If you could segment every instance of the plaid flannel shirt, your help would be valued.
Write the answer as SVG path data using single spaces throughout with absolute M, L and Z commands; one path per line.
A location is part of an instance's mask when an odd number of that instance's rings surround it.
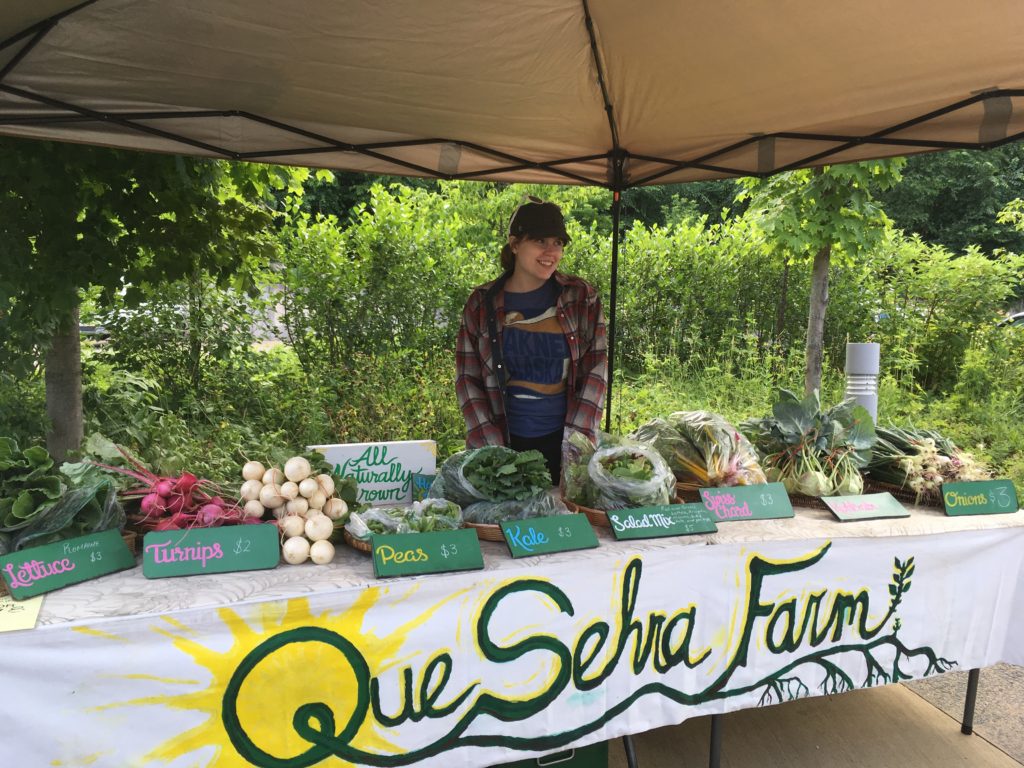
M 568 344 L 570 356 L 567 385 L 566 436 L 571 431 L 580 431 L 593 439 L 599 426 L 607 388 L 607 337 L 600 299 L 594 287 L 580 278 L 556 272 L 555 278 L 560 287 L 557 303 L 558 319 Z M 456 392 L 467 427 L 467 448 L 506 444 L 507 424 L 504 404 L 493 361 L 485 295 L 494 282 L 476 288 L 467 300 L 457 341 L 456 360 L 457 371 Z M 496 292 L 494 301 L 498 330 L 498 343 L 502 344 L 502 330 L 504 326 L 504 289 Z

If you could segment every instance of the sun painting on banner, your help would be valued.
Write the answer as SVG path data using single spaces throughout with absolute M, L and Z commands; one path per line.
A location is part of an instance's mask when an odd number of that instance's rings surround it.
M 348 735 L 354 745 L 370 753 L 402 752 L 389 737 L 389 729 L 359 713 L 367 706 L 356 668 L 342 647 L 359 646 L 367 664 L 379 673 L 405 661 L 411 652 L 403 652 L 411 632 L 428 621 L 439 608 L 464 594 L 456 593 L 398 627 L 379 634 L 367 628 L 366 614 L 380 599 L 383 589 L 373 587 L 364 591 L 352 606 L 340 613 L 311 613 L 308 598 L 298 598 L 239 609 L 221 608 L 217 614 L 233 638 L 228 650 L 213 649 L 195 638 L 195 630 L 168 616 L 153 630 L 168 638 L 174 647 L 210 673 L 211 679 L 206 689 L 168 696 L 150 696 L 104 705 L 97 710 L 153 705 L 207 714 L 203 723 L 170 738 L 141 758 L 141 764 L 164 764 L 214 746 L 216 752 L 205 768 L 233 768 L 247 763 L 239 754 L 234 742 L 240 731 L 251 747 L 286 764 L 342 766 L 351 764 L 326 752 L 320 757 L 293 725 L 312 701 L 325 706 L 339 724 L 350 723 L 358 729 Z M 306 641 L 275 644 L 275 637 L 305 635 Z M 226 691 L 232 694 L 229 714 Z M 238 674 L 247 662 L 246 674 Z

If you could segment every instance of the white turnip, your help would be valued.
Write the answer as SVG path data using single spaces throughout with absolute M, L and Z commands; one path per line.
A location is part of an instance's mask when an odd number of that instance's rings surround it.
M 285 507 L 288 515 L 305 516 L 308 510 L 308 503 L 306 499 L 302 498 L 298 498 L 287 501 Z
M 295 500 L 299 495 L 299 487 L 295 482 L 287 481 L 280 486 L 280 495 L 288 500 Z
M 323 508 L 326 503 L 327 499 L 326 495 L 321 490 L 317 490 L 308 500 L 310 508 L 319 510 Z
M 284 505 L 286 500 L 280 493 L 280 486 L 269 484 L 265 484 L 261 490 L 259 496 L 259 500 L 262 505 L 269 509 L 275 509 Z
M 335 484 L 333 479 L 329 474 L 321 473 L 315 477 L 320 489 L 328 498 L 332 497 L 335 491 Z
M 282 553 L 285 560 L 290 564 L 300 564 L 308 559 L 310 550 L 310 542 L 302 536 L 297 536 L 286 539 L 282 546 Z
M 297 456 L 289 459 L 285 464 L 284 469 L 284 473 L 287 479 L 297 483 L 309 477 L 312 471 L 312 468 L 308 460 L 301 456 Z
M 244 480 L 258 480 L 262 481 L 263 476 L 266 470 L 263 464 L 257 461 L 247 461 L 242 468 L 242 476 Z
M 319 490 L 321 490 L 321 487 L 315 479 L 311 478 L 306 478 L 300 482 L 298 486 L 300 494 L 304 497 L 308 499 Z
M 260 518 L 264 514 L 265 509 L 261 503 L 257 500 L 253 499 L 254 500 L 248 500 L 244 506 L 244 516 L 250 518 Z
M 279 523 L 279 527 L 281 531 L 286 538 L 290 538 L 303 535 L 305 526 L 305 520 L 297 516 L 285 516 Z
M 240 498 L 246 501 L 258 500 L 262 488 L 264 487 L 262 482 L 257 479 L 251 479 L 245 481 L 242 485 L 240 491 Z
M 322 565 L 329 563 L 333 560 L 335 553 L 335 547 L 329 540 L 318 540 L 313 543 L 310 548 L 310 557 L 315 564 Z
M 317 541 L 324 540 L 330 537 L 334 530 L 332 520 L 325 515 L 321 514 L 307 519 L 305 523 L 304 530 L 306 537 L 312 541 Z
M 323 508 L 323 513 L 331 519 L 336 520 L 343 518 L 348 513 L 348 507 L 345 501 L 339 498 L 329 498 Z
M 262 481 L 265 485 L 273 485 L 278 486 L 285 482 L 286 479 L 283 473 L 275 467 L 272 467 L 263 474 Z

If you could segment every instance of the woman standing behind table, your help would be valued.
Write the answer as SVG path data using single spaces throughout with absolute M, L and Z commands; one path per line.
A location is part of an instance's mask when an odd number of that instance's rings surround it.
M 560 482 L 562 442 L 572 430 L 596 437 L 606 393 L 607 361 L 606 333 L 599 295 L 585 280 L 556 271 L 569 238 L 559 206 L 532 198 L 516 210 L 509 224 L 508 240 L 501 252 L 502 275 L 496 281 L 474 288 L 465 306 L 457 344 L 457 369 L 456 390 L 467 428 L 467 448 L 501 444 L 520 451 L 537 449 L 545 456 L 554 484 Z

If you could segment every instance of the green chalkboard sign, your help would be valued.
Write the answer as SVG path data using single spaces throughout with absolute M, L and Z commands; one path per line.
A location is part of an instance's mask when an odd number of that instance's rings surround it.
M 280 559 L 280 535 L 277 526 L 272 524 L 255 524 L 146 533 L 143 542 L 143 575 L 150 579 L 179 576 L 266 569 L 277 567 Z
M 608 511 L 607 515 L 615 539 L 638 539 L 717 532 L 717 528 L 713 516 L 701 502 L 676 505 L 662 505 L 649 507 Z
M 596 535 L 585 515 L 571 514 L 503 522 L 499 524 L 513 558 L 598 547 L 598 543 Z
M 773 519 L 794 517 L 794 511 L 784 485 L 779 482 L 765 484 L 716 488 L 701 488 L 700 494 L 703 504 L 719 522 L 727 521 Z
M 956 482 L 942 485 L 943 500 L 946 514 L 952 516 L 1011 513 L 1018 511 L 1019 505 L 1015 487 L 1011 480 L 1004 479 Z
M 0 571 L 13 598 L 18 600 L 49 592 L 70 585 L 135 566 L 135 558 L 124 542 L 119 531 L 113 529 L 105 531 L 19 551 L 0 557 Z
M 910 512 L 889 493 L 885 492 L 872 494 L 842 496 L 822 497 L 822 501 L 827 505 L 837 519 L 844 522 L 850 522 L 886 518 L 901 518 L 910 516 Z
M 459 530 L 387 535 L 376 534 L 371 538 L 374 571 L 379 578 L 467 570 L 483 569 L 483 560 L 478 537 L 474 530 L 460 529 Z

